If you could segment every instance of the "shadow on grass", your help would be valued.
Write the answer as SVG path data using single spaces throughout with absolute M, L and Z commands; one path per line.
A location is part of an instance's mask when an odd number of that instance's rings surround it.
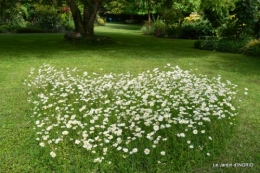
M 43 59 L 53 58 L 57 57 L 62 58 L 61 55 L 75 57 L 81 56 L 83 54 L 85 55 L 98 56 L 106 58 L 116 58 L 123 59 L 127 57 L 133 59 L 139 60 L 140 59 L 158 59 L 156 60 L 164 59 L 165 61 L 173 59 L 186 61 L 184 63 L 196 62 L 198 66 L 203 66 L 210 70 L 220 70 L 239 73 L 246 75 L 260 75 L 260 58 L 246 56 L 242 55 L 226 53 L 215 52 L 195 49 L 193 46 L 194 42 L 193 40 L 164 39 L 140 34 L 127 34 L 127 31 L 137 30 L 137 25 L 109 24 L 96 32 L 97 35 L 112 37 L 116 42 L 112 44 L 91 46 L 92 45 L 79 45 L 66 42 L 63 38 L 63 34 L 34 34 L 0 35 L 0 49 L 1 55 L 0 60 L 17 59 L 21 59 L 33 57 Z M 113 32 L 111 28 L 123 30 L 125 32 Z M 110 32 L 105 32 L 106 30 Z

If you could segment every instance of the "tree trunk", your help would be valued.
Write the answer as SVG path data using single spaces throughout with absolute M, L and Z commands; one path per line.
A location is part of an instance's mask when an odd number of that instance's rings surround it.
M 75 0 L 66 0 L 69 7 L 70 7 L 72 14 L 75 26 L 75 32 L 79 32 L 84 38 L 93 38 L 94 36 L 94 24 L 96 17 L 98 11 L 101 5 L 102 0 L 85 0 L 83 3 L 83 17 L 79 9 Z
M 82 35 L 86 38 L 90 38 L 94 37 L 94 21 L 95 23 L 97 13 L 101 5 L 101 1 L 99 0 L 89 0 L 84 3 L 83 21 L 83 23 L 84 33 Z
M 75 27 L 75 32 L 77 32 L 83 34 L 84 32 L 83 24 L 82 19 L 81 13 L 75 1 L 76 0 L 67 0 L 67 3 L 70 8 L 70 9 L 72 13 L 73 18 Z
M 147 10 L 148 16 L 148 22 L 150 26 L 151 24 L 151 4 L 150 0 L 147 1 L 148 5 L 148 12 Z
M 151 16 L 149 8 L 148 10 L 148 20 L 149 26 L 151 23 Z

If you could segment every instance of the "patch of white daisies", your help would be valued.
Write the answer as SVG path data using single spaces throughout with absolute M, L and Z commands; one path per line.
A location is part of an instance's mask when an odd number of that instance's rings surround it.
M 58 70 L 49 65 L 45 64 L 37 70 L 32 67 L 28 80 L 25 81 L 25 85 L 29 88 L 29 97 L 28 101 L 32 104 L 33 115 L 37 137 L 36 139 L 41 147 L 48 147 L 51 157 L 56 157 L 59 152 L 59 146 L 64 142 L 68 142 L 72 145 L 78 145 L 94 155 L 94 162 L 101 162 L 109 152 L 119 152 L 124 157 L 133 154 L 140 154 L 149 155 L 151 151 L 155 150 L 159 152 L 161 156 L 167 155 L 167 151 L 169 146 L 176 142 L 184 142 L 187 148 L 203 150 L 212 139 L 211 133 L 215 133 L 211 125 L 225 122 L 230 125 L 234 125 L 233 120 L 237 113 L 235 108 L 232 103 L 236 94 L 235 87 L 237 86 L 228 81 L 222 84 L 220 76 L 209 79 L 207 76 L 201 75 L 196 76 L 188 71 L 181 70 L 178 66 L 172 68 L 169 63 L 165 67 L 164 71 L 157 68 L 152 71 L 147 71 L 133 77 L 129 72 L 125 74 L 111 74 L 99 75 L 95 73 L 91 76 L 87 72 L 81 73 L 76 69 L 71 70 L 69 68 Z M 206 150 L 205 155 L 211 155 Z

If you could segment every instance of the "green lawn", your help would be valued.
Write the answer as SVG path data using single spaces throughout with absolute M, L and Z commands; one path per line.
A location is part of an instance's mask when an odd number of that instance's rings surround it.
M 151 70 L 157 67 L 161 68 L 168 63 L 174 66 L 177 65 L 183 69 L 187 70 L 192 69 L 198 69 L 195 73 L 207 75 L 210 77 L 221 75 L 224 80 L 229 80 L 233 83 L 238 85 L 239 95 L 238 93 L 236 105 L 240 106 L 238 120 L 235 132 L 223 147 L 223 151 L 218 155 L 213 155 L 210 161 L 201 165 L 195 165 L 191 172 L 251 172 L 260 172 L 260 125 L 260 58 L 251 57 L 242 55 L 198 50 L 193 48 L 193 40 L 160 39 L 155 37 L 142 35 L 140 30 L 140 26 L 134 25 L 108 24 L 104 27 L 95 27 L 96 35 L 108 36 L 114 39 L 116 43 L 109 45 L 100 45 L 96 46 L 69 44 L 63 40 L 63 34 L 0 34 L 0 131 L 0 172 L 44 172 L 44 167 L 40 168 L 43 162 L 39 156 L 41 152 L 37 143 L 34 138 L 34 132 L 28 114 L 29 110 L 29 106 L 26 101 L 27 97 L 23 83 L 24 79 L 28 76 L 31 67 L 38 67 L 46 63 L 58 68 L 67 67 L 75 67 L 90 72 L 95 72 L 103 74 L 112 72 L 115 73 L 121 73 L 129 71 L 133 74 L 137 74 L 146 70 Z M 238 163 L 254 163 L 253 167 L 245 167 L 217 168 L 212 166 L 217 164 Z M 248 95 L 244 96 L 244 88 L 248 88 Z

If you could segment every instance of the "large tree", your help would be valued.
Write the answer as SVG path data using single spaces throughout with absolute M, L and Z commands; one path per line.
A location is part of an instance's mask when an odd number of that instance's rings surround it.
M 111 0 L 0 0 L 0 21 L 2 19 L 1 18 L 5 18 L 5 11 L 9 12 L 11 8 L 15 6 L 15 4 L 20 3 L 25 3 L 35 4 L 33 3 L 47 4 L 55 6 L 60 6 L 66 4 L 68 5 L 71 11 L 73 18 L 75 26 L 75 31 L 80 33 L 83 37 L 87 38 L 91 38 L 94 37 L 94 24 L 96 17 L 97 14 L 103 2 L 108 2 Z
M 85 38 L 92 38 L 95 36 L 94 33 L 94 24 L 96 17 L 97 14 L 102 5 L 102 3 L 110 0 L 51 0 L 53 1 L 47 0 L 37 0 L 43 3 L 51 3 L 54 5 L 61 5 L 65 3 L 68 5 L 71 11 L 74 22 L 75 27 L 75 31 L 79 33 Z

